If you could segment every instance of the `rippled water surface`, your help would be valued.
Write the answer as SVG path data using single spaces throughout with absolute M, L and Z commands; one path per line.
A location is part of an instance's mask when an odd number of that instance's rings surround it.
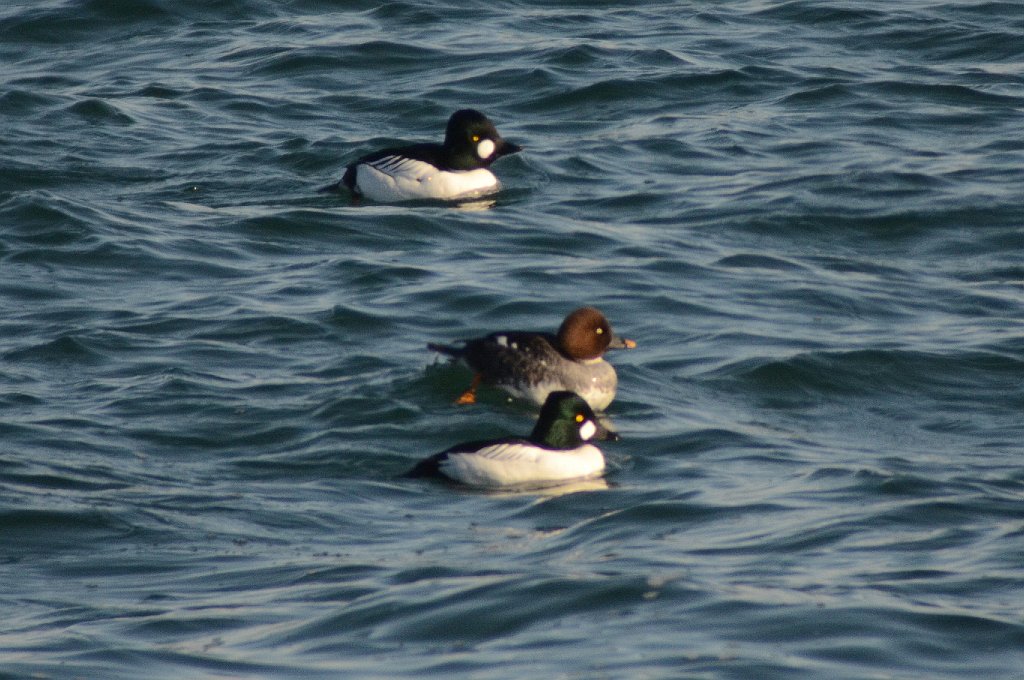
M 0 678 L 472 677 L 477 678 L 1020 678 L 1024 662 L 1024 14 L 1019 2 L 463 3 L 459 4 L 225 0 L 13 0 L 0 13 Z M 532 409 L 489 391 L 471 408 L 451 405 L 470 377 L 429 353 L 424 345 L 510 328 L 551 330 L 579 304 L 596 304 L 638 348 L 613 355 L 621 388 L 608 413 L 623 441 L 607 444 L 608 484 L 556 494 L 481 494 L 398 477 L 417 459 L 459 441 L 530 431 Z M 492 205 L 376 205 L 318 193 L 357 155 L 400 141 L 438 139 L 452 110 L 478 107 L 527 150 L 494 166 L 505 186 Z

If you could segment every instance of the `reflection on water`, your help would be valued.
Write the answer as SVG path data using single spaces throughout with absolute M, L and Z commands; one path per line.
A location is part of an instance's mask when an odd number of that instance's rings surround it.
M 605 478 L 601 477 L 591 479 L 579 480 L 553 486 L 504 488 L 499 490 L 486 490 L 487 495 L 504 496 L 531 496 L 554 497 L 575 493 L 607 490 L 612 487 Z

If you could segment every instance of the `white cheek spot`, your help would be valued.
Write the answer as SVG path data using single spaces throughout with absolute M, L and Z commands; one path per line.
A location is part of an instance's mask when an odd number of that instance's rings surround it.
M 495 152 L 495 143 L 489 139 L 484 139 L 477 144 L 477 154 L 479 158 L 484 159 L 488 158 Z
M 590 440 L 596 432 L 596 426 L 592 421 L 587 420 L 580 426 L 579 431 L 580 438 L 585 441 Z
M 502 335 L 495 338 L 497 344 L 503 347 L 507 347 L 508 346 L 507 337 Z

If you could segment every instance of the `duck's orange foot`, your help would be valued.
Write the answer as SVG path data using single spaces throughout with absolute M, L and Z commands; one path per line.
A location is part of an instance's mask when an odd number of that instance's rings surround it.
M 461 405 L 474 404 L 476 403 L 476 397 L 475 392 L 482 379 L 482 375 L 478 373 L 474 375 L 472 383 L 468 389 L 456 399 L 455 404 Z
M 454 403 L 458 405 L 464 405 L 475 404 L 476 402 L 475 390 L 470 389 L 466 391 L 457 398 Z

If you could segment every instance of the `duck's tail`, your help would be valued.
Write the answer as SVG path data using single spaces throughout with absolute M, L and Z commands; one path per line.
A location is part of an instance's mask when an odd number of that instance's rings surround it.
M 318 193 L 340 193 L 347 190 L 355 199 L 359 193 L 356 189 L 356 167 L 354 164 L 347 167 L 341 179 L 333 184 L 324 187 L 318 190 Z
M 431 456 L 416 463 L 416 465 L 401 476 L 408 478 L 417 478 L 444 477 L 440 471 L 440 462 L 447 456 L 443 453 L 439 453 Z

